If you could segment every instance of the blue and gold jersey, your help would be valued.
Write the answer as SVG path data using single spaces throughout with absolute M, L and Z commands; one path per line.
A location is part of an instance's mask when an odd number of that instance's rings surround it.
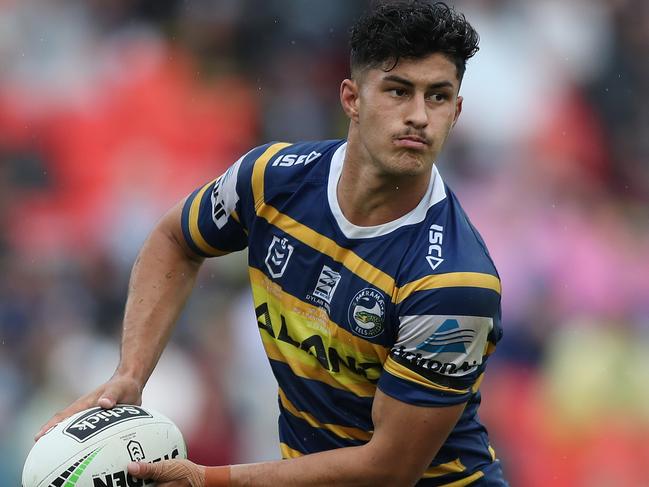
M 336 189 L 347 147 L 344 140 L 292 144 L 274 143 L 251 150 L 220 177 L 190 194 L 183 209 L 182 226 L 187 243 L 201 256 L 216 256 L 248 247 L 250 279 L 260 335 L 279 386 L 280 444 L 284 458 L 366 443 L 372 436 L 371 408 L 377 387 L 390 396 L 410 404 L 433 407 L 467 403 L 462 416 L 418 486 L 467 485 L 478 479 L 500 478 L 500 467 L 476 413 L 480 400 L 479 387 L 488 357 L 501 337 L 499 276 L 482 240 L 434 166 L 427 193 L 415 209 L 393 222 L 373 227 L 359 227 L 346 220 L 338 204 Z

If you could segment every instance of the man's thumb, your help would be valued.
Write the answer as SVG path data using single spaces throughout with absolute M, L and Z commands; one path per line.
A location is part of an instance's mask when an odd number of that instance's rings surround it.
M 142 462 L 130 462 L 127 467 L 128 473 L 136 477 L 140 478 L 144 478 L 145 475 L 147 479 L 148 478 L 152 478 L 152 474 L 154 473 L 152 468 L 151 468 L 153 464 L 150 464 Z

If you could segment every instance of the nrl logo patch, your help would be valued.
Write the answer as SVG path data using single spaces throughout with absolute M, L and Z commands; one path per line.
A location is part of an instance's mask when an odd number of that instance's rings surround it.
M 269 246 L 265 262 L 267 268 L 271 276 L 275 278 L 281 277 L 284 273 L 290 258 L 294 250 L 294 246 L 290 245 L 287 238 L 280 238 L 276 236 L 273 236 L 273 240 Z
M 63 433 L 79 442 L 84 442 L 102 431 L 110 427 L 125 421 L 141 418 L 151 418 L 152 416 L 144 410 L 136 406 L 118 406 L 111 409 L 94 408 L 82 415 L 64 429 Z
M 351 328 L 354 333 L 362 337 L 375 337 L 384 331 L 385 310 L 385 301 L 382 294 L 377 290 L 370 288 L 365 288 L 357 293 L 351 301 L 348 311 L 348 317 Z

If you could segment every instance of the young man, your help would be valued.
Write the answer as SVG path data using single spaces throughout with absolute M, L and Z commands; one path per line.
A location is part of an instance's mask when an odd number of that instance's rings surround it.
M 222 467 L 202 467 L 185 460 L 128 466 L 135 477 L 155 479 L 165 486 L 426 486 L 505 485 L 500 466 L 476 413 L 480 400 L 479 387 L 488 358 L 500 338 L 500 280 L 485 245 L 433 164 L 463 107 L 458 93 L 466 61 L 477 51 L 478 35 L 463 17 L 444 5 L 415 1 L 380 5 L 354 25 L 351 42 L 351 78 L 341 82 L 340 100 L 350 122 L 347 140 L 297 143 L 275 143 L 252 149 L 222 176 L 194 192 L 161 220 L 145 243 L 133 269 L 124 323 L 121 361 L 113 379 L 55 416 L 44 428 L 81 409 L 97 405 L 108 408 L 120 403 L 140 403 L 142 390 L 165 345 L 204 258 L 248 248 L 250 277 L 261 337 L 279 386 L 281 461 Z

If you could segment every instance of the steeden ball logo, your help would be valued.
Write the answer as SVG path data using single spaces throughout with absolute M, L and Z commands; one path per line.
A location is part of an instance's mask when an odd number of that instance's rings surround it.
M 375 337 L 384 331 L 385 310 L 385 301 L 383 295 L 375 289 L 369 288 L 365 288 L 357 293 L 351 301 L 348 311 L 348 317 L 351 328 L 353 332 L 362 337 Z

